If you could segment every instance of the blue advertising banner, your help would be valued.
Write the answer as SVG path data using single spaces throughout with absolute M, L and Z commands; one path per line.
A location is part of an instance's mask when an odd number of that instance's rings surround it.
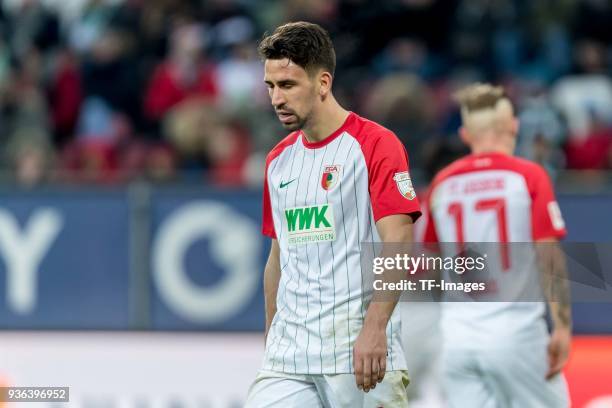
M 260 232 L 261 192 L 189 192 L 158 190 L 153 193 L 151 201 L 151 211 L 153 223 L 153 238 L 151 244 L 152 328 L 165 330 L 182 329 L 200 329 L 225 331 L 248 330 L 263 331 L 265 326 L 262 277 L 265 260 L 269 251 L 269 240 L 263 238 Z
M 147 188 L 144 195 L 136 196 L 129 191 L 94 191 L 0 192 L 0 326 L 4 329 L 87 329 L 121 330 L 134 329 L 232 331 L 262 331 L 264 327 L 263 269 L 269 249 L 269 240 L 260 235 L 261 192 L 211 189 Z M 570 195 L 558 198 L 569 232 L 568 241 L 610 241 L 612 228 L 612 197 L 603 195 L 586 197 Z M 574 305 L 574 325 L 578 333 L 612 333 L 612 322 L 607 318 L 612 312 L 612 303 L 578 304 Z
M 88 194 L 80 192 L 26 193 L 12 192 L 0 194 L 0 303 L 0 324 L 2 328 L 48 329 L 71 328 L 125 329 L 129 327 L 128 206 L 124 193 L 102 193 Z
M 565 221 L 568 234 L 566 240 L 572 242 L 612 242 L 612 195 L 577 195 L 563 195 L 558 198 L 559 204 Z

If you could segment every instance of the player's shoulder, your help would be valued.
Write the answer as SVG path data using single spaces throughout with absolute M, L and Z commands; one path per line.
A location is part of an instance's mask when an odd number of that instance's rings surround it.
M 268 154 L 266 158 L 266 165 L 268 165 L 275 159 L 282 154 L 282 152 L 295 143 L 300 135 L 300 130 L 291 133 L 284 138 L 273 147 Z
M 471 154 L 456 160 L 439 171 L 433 181 L 432 187 L 453 176 L 477 171 L 496 170 L 502 170 L 514 172 L 519 174 L 528 180 L 535 179 L 546 176 L 546 170 L 539 164 L 524 158 L 502 154 L 493 154 L 477 155 Z
M 351 113 L 352 116 L 346 130 L 352 136 L 356 139 L 363 149 L 374 148 L 372 147 L 383 148 L 386 146 L 392 147 L 397 147 L 402 144 L 393 131 L 374 121 L 363 117 L 355 113 Z
M 494 156 L 492 166 L 497 169 L 511 171 L 519 174 L 526 180 L 529 185 L 531 182 L 539 180 L 543 178 L 548 178 L 548 174 L 545 168 L 540 164 L 525 158 L 507 155 Z
M 517 171 L 519 171 L 524 175 L 530 177 L 539 177 L 546 176 L 547 172 L 545 168 L 540 164 L 530 160 L 523 158 L 514 156 L 510 156 L 511 161 L 516 167 Z

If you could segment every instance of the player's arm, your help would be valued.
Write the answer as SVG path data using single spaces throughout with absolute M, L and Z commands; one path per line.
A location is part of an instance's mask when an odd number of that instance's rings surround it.
M 386 370 L 387 346 L 386 327 L 399 299 L 400 292 L 394 292 L 386 291 L 381 299 L 375 299 L 370 303 L 365 316 L 363 327 L 355 343 L 354 350 L 354 364 L 357 386 L 367 392 L 383 380 Z M 376 227 L 383 243 L 383 248 L 380 256 L 394 257 L 397 252 L 397 245 L 385 246 L 385 243 L 394 243 L 411 244 L 413 236 L 413 221 L 411 216 L 403 214 L 386 216 L 378 220 Z M 383 280 L 388 282 L 402 280 L 406 271 L 386 271 L 383 276 Z
M 270 252 L 264 271 L 264 286 L 265 308 L 266 325 L 265 328 L 265 337 L 267 340 L 267 335 L 271 325 L 274 316 L 276 312 L 276 301 L 280 277 L 281 273 L 280 268 L 280 254 L 278 242 L 276 239 L 272 239 Z
M 548 347 L 549 369 L 546 376 L 550 379 L 561 371 L 568 360 L 571 343 L 571 334 L 572 328 L 570 295 L 565 257 L 556 238 L 539 239 L 536 244 L 536 253 L 545 297 L 548 301 L 553 327 Z
M 546 377 L 550 379 L 562 370 L 567 361 L 571 344 L 571 306 L 567 272 L 564 254 L 558 241 L 566 235 L 566 231 L 560 208 L 555 200 L 552 182 L 542 167 L 536 166 L 528 179 L 532 192 L 532 232 L 545 296 L 548 301 L 552 320 L 554 325 L 548 347 L 549 368 Z

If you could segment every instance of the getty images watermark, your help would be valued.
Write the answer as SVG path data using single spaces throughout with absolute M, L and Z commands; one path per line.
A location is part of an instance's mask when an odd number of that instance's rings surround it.
M 428 271 L 451 270 L 460 275 L 472 271 L 485 271 L 487 254 L 480 256 L 457 256 L 453 257 L 429 256 L 423 253 L 417 256 L 413 256 L 398 253 L 393 256 L 376 256 L 372 262 L 372 272 L 381 278 L 373 280 L 373 290 L 378 291 L 388 290 L 393 291 L 431 291 L 437 289 L 444 291 L 462 291 L 466 293 L 486 290 L 486 282 L 450 282 L 443 279 L 400 279 L 396 281 L 385 281 L 382 277 L 386 271 L 404 271 L 408 276 Z
M 612 243 L 553 243 L 549 242 L 483 243 L 440 243 L 435 245 L 363 242 L 361 248 L 361 280 L 364 292 L 375 300 L 396 300 L 400 291 L 400 301 L 519 302 L 550 301 L 563 300 L 569 289 L 573 302 L 612 302 Z

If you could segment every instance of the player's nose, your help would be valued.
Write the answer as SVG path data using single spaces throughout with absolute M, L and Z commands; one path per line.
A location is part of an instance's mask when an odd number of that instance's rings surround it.
M 282 92 L 278 87 L 276 87 L 272 90 L 271 95 L 271 101 L 272 105 L 276 108 L 280 107 L 286 103 L 286 101 Z

